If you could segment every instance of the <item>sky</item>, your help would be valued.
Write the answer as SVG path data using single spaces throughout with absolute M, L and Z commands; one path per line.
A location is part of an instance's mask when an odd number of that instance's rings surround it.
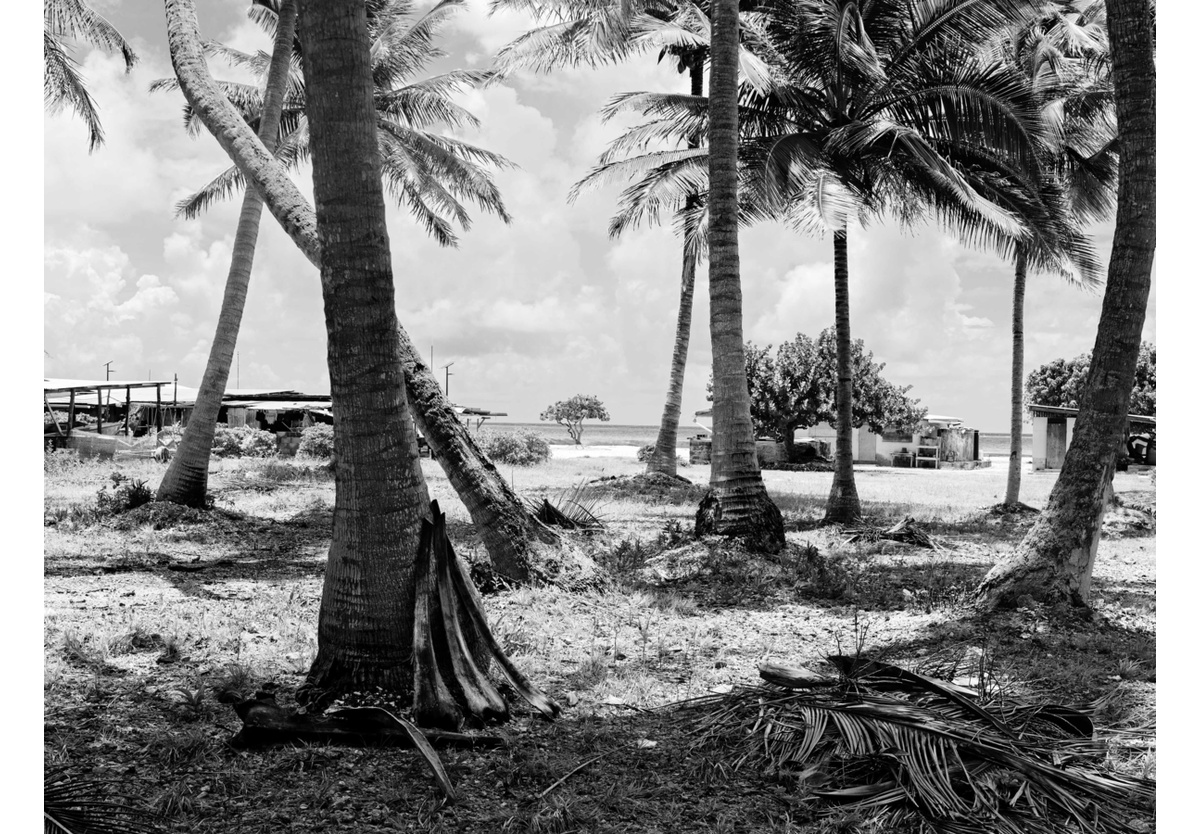
M 444 380 L 442 366 L 452 362 L 449 384 L 453 402 L 508 413 L 508 420 L 535 421 L 545 406 L 578 393 L 595 394 L 606 404 L 615 424 L 656 424 L 665 394 L 678 305 L 680 247 L 669 226 L 637 229 L 614 241 L 605 232 L 620 188 L 590 191 L 571 205 L 567 193 L 628 121 L 603 124 L 596 112 L 612 95 L 633 90 L 686 91 L 686 78 L 649 57 L 616 67 L 514 75 L 505 83 L 461 96 L 482 127 L 455 135 L 507 157 L 516 167 L 495 174 L 513 224 L 479 213 L 456 249 L 439 248 L 401 208 L 389 204 L 388 220 L 400 322 Z M 217 205 L 195 221 L 174 217 L 173 204 L 228 167 L 228 159 L 208 133 L 192 138 L 182 129 L 182 94 L 147 92 L 151 80 L 171 76 L 162 5 L 128 0 L 95 0 L 94 5 L 132 41 L 141 60 L 129 75 L 118 58 L 82 47 L 75 52 L 99 108 L 108 141 L 90 155 L 83 121 L 68 113 L 44 117 L 44 376 L 103 379 L 107 361 L 115 378 L 173 378 L 198 386 L 217 319 L 240 199 Z M 955 416 L 984 431 L 1008 430 L 1012 267 L 992 255 L 966 248 L 934 228 L 905 230 L 884 222 L 850 232 L 851 331 L 885 366 L 884 377 L 904 386 L 933 413 Z M 268 215 L 263 221 L 231 387 L 285 387 L 311 393 L 328 393 L 323 315 L 317 273 Z M 832 238 L 806 238 L 779 224 L 743 230 L 740 237 L 745 338 L 762 347 L 833 325 Z M 1026 301 L 1025 369 L 1088 351 L 1095 338 L 1102 296 L 1077 289 L 1052 275 L 1030 277 Z M 488 16 L 485 1 L 473 0 L 444 31 L 444 67 L 485 68 L 494 53 L 529 25 L 517 15 Z M 270 49 L 270 39 L 245 17 L 248 0 L 197 0 L 201 35 L 247 50 Z M 699 271 L 683 406 L 684 422 L 703 408 L 710 364 L 706 267 Z M 1144 340 L 1156 342 L 1156 287 L 1147 310 Z M 1107 262 L 1112 231 L 1110 224 L 1095 229 L 1096 247 Z M 245 78 L 213 60 L 216 78 Z M 293 175 L 310 197 L 310 169 Z

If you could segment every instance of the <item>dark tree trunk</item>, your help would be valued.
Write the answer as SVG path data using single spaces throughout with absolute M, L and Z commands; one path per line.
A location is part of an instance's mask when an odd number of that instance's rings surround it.
M 321 253 L 321 277 L 328 342 L 327 350 L 335 430 L 335 499 L 333 529 L 318 625 L 318 651 L 305 686 L 310 699 L 319 701 L 340 691 L 375 686 L 394 691 L 411 692 L 414 607 L 413 577 L 422 520 L 429 511 L 429 501 L 418 458 L 415 432 L 406 399 L 376 125 L 365 3 L 308 0 L 302 4 L 300 20 L 312 154 L 315 207 Z
M 1025 250 L 1018 247 L 1015 265 L 1012 313 L 1012 355 L 1011 378 L 1010 443 L 1009 467 L 1004 505 L 1014 505 L 1019 502 L 1022 467 L 1023 399 L 1023 356 L 1024 352 L 1023 313 L 1026 284 L 1027 260 Z
M 668 389 L 654 451 L 647 465 L 647 472 L 657 472 L 670 475 L 677 474 L 677 445 L 678 427 L 682 406 L 682 396 L 685 370 L 689 347 L 697 257 L 690 252 L 690 248 L 685 244 L 684 248 L 681 281 L 680 302 Z M 689 66 L 691 91 L 692 96 L 701 96 L 703 92 L 703 59 L 695 56 Z M 693 138 L 687 143 L 690 148 L 700 147 L 698 138 Z M 695 197 L 689 197 L 687 203 L 689 208 L 694 205 Z
M 246 188 L 233 243 L 233 253 L 215 335 L 195 403 L 186 430 L 157 491 L 156 500 L 203 508 L 207 498 L 207 478 L 216 424 L 234 355 L 253 265 L 263 202 L 256 188 Z M 283 0 L 279 9 L 277 29 L 266 85 L 263 109 L 258 135 L 268 150 L 274 150 L 277 143 L 283 101 L 287 86 L 297 14 L 297 0 Z
M 844 227 L 834 232 L 835 266 L 835 323 L 837 368 L 836 407 L 837 415 L 834 475 L 825 517 L 826 522 L 851 523 L 861 517 L 861 506 L 855 484 L 853 466 L 853 372 L 852 368 L 848 276 L 847 231 Z
M 713 406 L 714 422 L 711 471 L 712 491 L 697 513 L 696 533 L 744 536 L 754 547 L 777 552 L 784 544 L 782 516 L 765 491 L 757 461 L 744 354 L 738 237 L 738 114 L 737 110 L 738 10 L 737 0 L 718 0 L 712 7 L 709 149 L 710 191 L 709 195 L 710 287 L 710 323 L 713 359 Z
M 1102 520 L 1128 412 L 1149 291 L 1156 240 L 1155 72 L 1153 16 L 1147 0 L 1108 0 L 1107 14 L 1120 145 L 1118 204 L 1113 246 L 1097 337 L 1071 445 L 1045 511 L 1010 558 L 994 567 L 977 590 L 977 606 L 986 609 L 1011 606 L 1024 596 L 1043 601 L 1087 605 Z

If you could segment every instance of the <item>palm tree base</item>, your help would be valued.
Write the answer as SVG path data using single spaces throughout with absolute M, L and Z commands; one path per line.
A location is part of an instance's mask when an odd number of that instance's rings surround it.
M 822 524 L 852 524 L 861 520 L 862 515 L 861 504 L 853 480 L 847 486 L 839 487 L 836 481 L 827 503 L 826 512 Z
M 715 490 L 707 493 L 701 501 L 697 512 L 695 532 L 697 536 L 716 535 L 741 538 L 749 551 L 761 553 L 779 553 L 785 545 L 784 529 L 782 515 L 764 489 L 760 489 L 747 494 L 741 493 L 721 495 Z

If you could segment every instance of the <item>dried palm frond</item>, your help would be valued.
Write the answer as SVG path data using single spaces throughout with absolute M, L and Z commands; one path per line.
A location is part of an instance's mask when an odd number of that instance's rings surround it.
M 548 498 L 543 498 L 541 503 L 527 499 L 526 503 L 537 519 L 547 525 L 570 530 L 598 530 L 604 527 L 602 518 L 599 514 L 600 496 L 583 481 L 573 488 L 560 492 L 553 502 Z
M 826 679 L 805 670 L 768 666 L 759 671 L 768 685 L 738 689 L 727 695 L 693 700 L 689 705 L 706 713 L 696 729 L 700 746 L 734 744 L 733 765 L 757 767 L 771 773 L 789 774 L 813 803 L 883 816 L 897 824 L 905 818 L 935 832 L 1012 832 L 1106 834 L 1128 831 L 1131 821 L 1154 815 L 1155 781 L 1118 775 L 1104 769 L 1105 744 L 1095 739 L 1087 708 L 987 702 L 973 689 L 858 657 L 830 656 L 841 677 Z
M 867 526 L 855 528 L 849 537 L 845 538 L 845 543 L 862 542 L 873 542 L 885 540 L 911 544 L 939 551 L 945 549 L 932 539 L 912 517 L 906 517 L 889 528 L 880 528 Z
M 147 811 L 135 804 L 135 800 L 119 791 L 122 783 L 112 780 L 82 778 L 72 773 L 69 765 L 46 769 L 44 776 L 44 834 L 149 834 L 158 830 Z

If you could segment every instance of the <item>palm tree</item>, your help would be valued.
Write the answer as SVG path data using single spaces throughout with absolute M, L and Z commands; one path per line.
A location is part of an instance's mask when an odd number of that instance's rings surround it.
M 711 25 L 703 5 L 680 0 L 641 0 L 635 3 L 594 0 L 495 0 L 492 7 L 525 10 L 543 24 L 517 38 L 498 53 L 495 64 L 502 73 L 521 68 L 547 72 L 556 67 L 615 63 L 655 48 L 661 59 L 671 57 L 679 73 L 688 73 L 689 95 L 672 97 L 674 103 L 703 101 L 704 73 Z M 620 159 L 621 155 L 656 139 L 683 143 L 689 151 L 697 151 L 702 143 L 704 124 L 692 122 L 686 132 L 634 130 L 620 139 L 603 155 L 597 167 L 572 190 L 572 201 L 586 188 L 639 173 L 651 172 L 640 188 L 633 187 L 623 195 L 621 209 L 610 225 L 610 236 L 615 237 L 645 219 L 657 223 L 660 204 L 678 208 L 677 220 L 685 236 L 680 285 L 680 299 L 666 398 L 653 453 L 647 462 L 647 471 L 676 475 L 676 448 L 685 371 L 689 345 L 696 270 L 705 249 L 695 236 L 705 232 L 694 220 L 701 214 L 707 182 L 703 154 L 646 155 L 636 160 Z M 752 83 L 764 84 L 768 71 L 751 51 L 740 48 L 739 65 Z M 626 109 L 637 109 L 636 98 L 619 97 L 604 109 L 605 120 Z M 652 173 L 664 165 L 677 176 L 655 180 Z M 679 189 L 687 184 L 688 190 L 669 195 L 656 192 L 653 186 Z M 685 184 L 675 166 L 687 168 Z
M 66 41 L 81 40 L 107 52 L 120 52 L 128 74 L 138 59 L 132 48 L 112 24 L 80 0 L 44 0 L 44 106 L 47 111 L 56 113 L 69 106 L 86 122 L 89 134 L 89 153 L 103 143 L 103 132 L 95 103 L 88 92 L 77 63 L 69 54 Z
M 976 50 L 1005 18 L 993 4 L 954 0 L 929 3 L 895 0 L 860 5 L 852 0 L 784 0 L 767 8 L 773 62 L 784 82 L 761 99 L 743 97 L 746 104 L 788 114 L 792 127 L 778 136 L 764 137 L 769 197 L 786 202 L 795 224 L 811 228 L 823 224 L 833 231 L 835 306 L 839 372 L 837 437 L 834 477 L 825 517 L 828 522 L 849 522 L 861 515 L 851 453 L 852 377 L 850 370 L 848 240 L 852 215 L 876 215 L 888 209 L 910 223 L 923 216 L 928 205 L 966 237 L 998 233 L 1021 240 L 1027 234 L 1014 216 L 980 195 L 956 163 L 969 152 L 1008 159 L 1029 160 L 1037 128 L 1031 103 L 1012 69 L 980 59 Z
M 1111 212 L 1115 197 L 1115 137 L 1111 120 L 1111 83 L 1092 70 L 1103 63 L 1107 49 L 1102 3 L 1092 2 L 1081 8 L 1072 0 L 1055 0 L 1035 9 L 1002 39 L 1003 57 L 1016 65 L 1028 80 L 1047 126 L 1047 140 L 1042 144 L 1039 164 L 1026 173 L 1037 180 L 1028 183 L 1041 217 L 1027 218 L 1031 239 L 1015 247 L 1012 328 L 1013 345 L 1011 379 L 1010 450 L 1005 506 L 1018 506 L 1021 480 L 1023 408 L 1024 300 L 1027 272 L 1031 267 L 1060 273 L 1069 280 L 1094 288 L 1101 282 L 1100 265 L 1080 226 L 1104 218 Z
M 509 221 L 499 193 L 481 164 L 508 165 L 502 157 L 431 131 L 441 124 L 454 128 L 478 124 L 475 118 L 451 101 L 450 96 L 462 88 L 491 78 L 485 73 L 452 72 L 409 83 L 406 78 L 442 54 L 431 41 L 440 26 L 461 4 L 460 0 L 442 2 L 420 16 L 413 16 L 411 2 L 395 0 L 370 9 L 374 79 L 385 174 L 393 193 L 443 246 L 457 243 L 451 220 L 469 229 L 470 218 L 460 200 L 467 199 Z M 202 507 L 206 497 L 209 454 L 217 417 L 233 356 L 252 265 L 261 203 L 252 188 L 247 193 L 234 247 L 235 255 L 209 364 L 183 441 L 160 486 L 157 499 Z M 280 157 L 294 165 L 309 154 L 303 79 L 288 77 L 293 38 L 281 42 L 282 10 L 268 0 L 255 8 L 258 19 L 275 31 L 277 41 L 274 61 L 264 54 L 249 55 L 211 43 L 210 50 L 237 64 L 263 73 L 280 61 L 279 96 L 288 88 L 282 122 L 288 132 L 281 138 Z M 244 183 L 235 165 L 178 205 L 181 215 L 195 217 L 214 200 L 229 195 Z M 228 96 L 239 103 L 248 123 L 259 123 L 260 139 L 268 126 L 262 91 L 252 85 L 227 83 L 221 86 Z M 152 85 L 152 90 L 176 89 L 176 79 L 165 79 Z M 277 116 L 269 135 L 273 145 L 280 121 Z M 186 117 L 190 128 L 196 126 L 190 111 Z M 248 212 L 254 216 L 253 225 L 245 220 Z
M 233 255 L 220 310 L 216 332 L 188 427 L 156 493 L 156 500 L 201 507 L 206 503 L 208 467 L 217 420 L 234 355 L 252 269 L 262 208 L 262 198 L 255 189 L 247 189 L 244 194 L 233 246 Z M 257 132 L 266 147 L 273 153 L 277 144 L 293 46 L 297 13 L 296 0 L 282 0 L 278 12 L 278 24 L 263 97 L 263 104 Z
M 758 466 L 745 365 L 738 237 L 738 78 L 739 22 L 737 0 L 717 0 L 713 6 L 709 95 L 709 241 L 710 329 L 713 357 L 713 443 L 710 485 L 712 489 L 697 513 L 696 534 L 713 533 L 742 536 L 755 548 L 775 552 L 784 545 L 782 516 L 767 494 Z
M 1149 0 L 1107 0 L 1107 22 L 1120 154 L 1116 222 L 1112 253 L 1095 346 L 1071 445 L 1044 512 L 1011 556 L 990 571 L 976 591 L 976 604 L 983 609 L 1012 606 L 1025 595 L 1047 602 L 1063 601 L 1086 606 L 1103 516 L 1111 489 L 1116 457 L 1125 428 L 1150 286 L 1156 239 L 1155 191 L 1156 187 L 1154 16 Z

